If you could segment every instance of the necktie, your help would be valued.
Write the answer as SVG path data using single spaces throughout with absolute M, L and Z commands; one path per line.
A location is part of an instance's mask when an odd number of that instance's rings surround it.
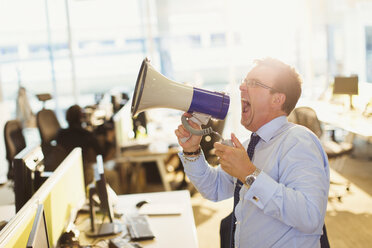
M 234 248 L 235 243 L 234 242 L 234 236 L 236 224 L 235 226 L 236 219 L 235 214 L 235 208 L 239 201 L 239 193 L 243 183 L 239 180 L 238 179 L 235 186 L 234 195 L 234 203 L 232 219 L 232 226 L 231 247 Z M 257 134 L 253 133 L 252 132 L 251 137 L 247 151 L 249 158 L 252 160 L 255 148 L 260 138 Z

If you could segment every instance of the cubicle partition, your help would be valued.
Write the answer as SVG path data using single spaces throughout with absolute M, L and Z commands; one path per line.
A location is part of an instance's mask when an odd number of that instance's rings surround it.
M 70 219 L 85 202 L 86 196 L 83 173 L 82 154 L 80 148 L 75 148 L 66 158 L 55 171 L 24 206 L 20 210 L 16 215 L 4 228 L 0 233 L 0 247 L 26 247 L 27 242 L 35 216 L 38 204 L 44 204 L 44 208 L 49 239 L 51 248 L 56 245 L 59 237 L 65 229 Z

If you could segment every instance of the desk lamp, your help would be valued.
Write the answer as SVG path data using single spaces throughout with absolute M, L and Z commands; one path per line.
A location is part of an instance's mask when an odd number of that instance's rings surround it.
M 35 96 L 39 99 L 38 100 L 42 102 L 43 108 L 44 110 L 45 108 L 46 101 L 51 100 L 49 99 L 53 99 L 52 98 L 51 94 L 47 93 L 41 93 L 43 94 L 38 94 Z
M 352 96 L 354 95 L 358 95 L 358 76 L 344 77 L 339 76 L 335 77 L 333 89 L 333 94 L 345 94 L 349 95 L 350 99 L 350 109 L 354 109 L 354 107 L 352 101 Z

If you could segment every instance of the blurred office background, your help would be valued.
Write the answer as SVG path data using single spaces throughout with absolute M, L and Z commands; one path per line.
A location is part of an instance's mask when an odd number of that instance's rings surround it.
M 357 75 L 359 80 L 359 95 L 354 98 L 354 106 L 362 111 L 371 98 L 372 88 L 372 0 L 161 0 L 7 0 L 0 0 L 0 99 L 1 129 L 7 120 L 16 118 L 16 100 L 20 86 L 25 88 L 33 113 L 38 112 L 44 104 L 37 99 L 36 94 L 50 93 L 53 98 L 45 103 L 46 107 L 54 110 L 62 124 L 64 120 L 64 111 L 75 102 L 82 106 L 93 104 L 98 96 L 112 92 L 124 92 L 131 96 L 143 57 L 149 57 L 153 66 L 168 78 L 210 90 L 224 91 L 231 95 L 232 105 L 226 127 L 239 135 L 248 135 L 240 126 L 240 105 L 238 86 L 248 71 L 254 59 L 268 56 L 277 58 L 296 67 L 304 79 L 302 99 L 329 100 L 334 77 Z M 0 183 L 6 181 L 7 167 L 4 144 L 0 141 Z M 348 106 L 348 97 L 341 96 L 338 101 Z
M 295 66 L 304 77 L 303 97 L 318 98 L 332 82 L 334 76 L 357 74 L 362 85 L 372 81 L 372 1 L 364 0 L 265 0 L 261 1 L 233 0 L 187 0 L 112 0 L 108 1 L 92 0 L 61 0 L 57 1 L 39 0 L 30 1 L 20 0 L 0 0 L 0 97 L 2 104 L 6 104 L 10 115 L 14 115 L 16 98 L 19 86 L 25 87 L 30 95 L 49 91 L 55 99 L 47 103 L 58 111 L 76 102 L 82 104 L 92 102 L 94 93 L 106 92 L 118 86 L 129 92 L 133 89 L 141 61 L 146 56 L 150 57 L 155 68 L 170 78 L 233 94 L 241 80 L 246 74 L 253 59 L 268 56 L 275 57 Z M 31 97 L 32 108 L 37 110 L 39 101 Z

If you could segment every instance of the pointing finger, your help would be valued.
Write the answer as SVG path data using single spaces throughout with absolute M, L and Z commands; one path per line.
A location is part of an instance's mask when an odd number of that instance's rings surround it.
M 241 143 L 235 135 L 233 132 L 231 135 L 231 138 L 235 146 L 235 147 L 240 148 L 241 148 L 245 149 Z

